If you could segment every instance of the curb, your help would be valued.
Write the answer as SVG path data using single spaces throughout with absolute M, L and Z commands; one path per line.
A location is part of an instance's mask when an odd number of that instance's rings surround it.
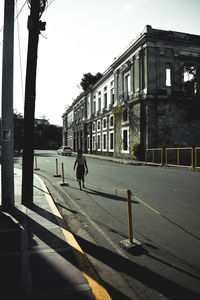
M 59 226 L 67 242 L 72 248 L 73 253 L 75 248 L 76 255 L 74 252 L 74 254 L 80 267 L 80 269 L 83 275 L 87 280 L 92 292 L 96 298 L 98 300 L 104 299 L 105 300 L 111 300 L 111 298 L 107 291 L 103 286 L 100 279 L 93 268 L 87 257 L 71 232 L 64 228 L 62 223 L 66 223 L 56 206 L 53 199 L 49 193 L 49 192 L 44 182 L 40 177 L 39 175 L 35 174 L 34 175 L 38 178 L 45 193 L 46 194 L 44 194 L 49 204 L 53 214 L 55 215 Z
M 101 160 L 114 162 L 117 163 L 127 165 L 144 166 L 145 164 L 145 162 L 141 161 L 131 160 L 116 158 L 115 158 L 111 156 L 103 156 L 91 154 L 84 153 L 83 155 L 86 157 L 88 157 Z M 73 156 L 75 156 L 78 154 L 75 152 L 73 152 Z

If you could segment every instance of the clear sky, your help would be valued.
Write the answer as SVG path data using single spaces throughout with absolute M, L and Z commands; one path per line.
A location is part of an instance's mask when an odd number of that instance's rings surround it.
M 42 16 L 41 20 L 46 22 L 46 30 L 40 36 L 38 51 L 36 102 L 35 116 L 38 118 L 46 115 L 51 124 L 62 125 L 62 115 L 65 111 L 65 106 L 71 104 L 81 91 L 79 85 L 84 73 L 91 72 L 93 75 L 99 72 L 103 73 L 113 62 L 115 57 L 119 55 L 133 39 L 139 35 L 147 24 L 158 29 L 180 31 L 200 35 L 200 0 L 91 0 L 49 0 L 50 4 Z M 28 39 L 27 20 L 30 11 L 26 3 L 15 23 L 15 47 L 14 96 L 14 109 L 23 114 L 24 106 L 24 92 L 26 68 L 27 46 Z M 2 70 L 2 49 L 3 29 L 0 33 L 0 81 Z M 0 0 L 0 30 L 3 25 L 4 0 Z M 26 1 L 24 0 L 18 0 L 16 6 L 16 16 L 18 11 L 19 12 Z M 21 60 L 22 72 L 20 72 L 20 56 Z

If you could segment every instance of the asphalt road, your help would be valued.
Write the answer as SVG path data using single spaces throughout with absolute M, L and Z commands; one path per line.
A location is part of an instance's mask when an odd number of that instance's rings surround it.
M 44 179 L 58 207 L 65 218 L 74 234 L 98 272 L 113 299 L 200 299 L 200 193 L 200 174 L 186 169 L 123 165 L 87 157 L 89 173 L 86 177 L 86 187 L 85 191 L 80 191 L 76 181 L 73 166 L 76 157 L 64 157 L 58 156 L 56 151 L 36 151 L 37 164 L 40 169 L 37 173 Z M 130 189 L 133 195 L 132 200 L 133 232 L 134 238 L 142 243 L 142 247 L 134 249 L 132 253 L 127 252 L 119 246 L 119 242 L 128 238 L 128 226 L 126 194 L 126 189 Z M 65 180 L 70 186 L 60 187 L 62 179 L 53 177 L 56 173 L 56 158 L 58 159 L 59 173 L 61 173 L 61 163 L 64 162 Z

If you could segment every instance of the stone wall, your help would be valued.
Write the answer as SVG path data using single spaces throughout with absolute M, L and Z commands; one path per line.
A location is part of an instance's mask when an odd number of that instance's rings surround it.
M 173 99 L 169 100 L 165 99 L 166 100 L 159 100 L 149 103 L 147 111 L 148 113 L 148 125 L 147 123 L 148 131 L 148 148 L 159 147 L 193 147 L 200 146 L 200 99 L 183 100 L 177 100 Z
M 132 148 L 132 145 L 141 142 L 140 139 L 140 103 L 138 103 L 134 105 L 129 107 L 129 116 L 130 134 L 130 148 Z

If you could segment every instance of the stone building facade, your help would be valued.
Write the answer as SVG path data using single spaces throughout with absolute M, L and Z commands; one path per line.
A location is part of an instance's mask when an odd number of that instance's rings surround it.
M 63 145 L 70 145 L 75 152 L 81 147 L 85 153 L 94 153 L 127 158 L 132 157 L 131 149 L 135 145 L 140 143 L 141 148 L 200 146 L 200 36 L 190 34 L 154 29 L 148 24 L 143 31 L 109 67 L 104 73 L 101 79 L 86 92 L 78 96 L 63 116 Z

